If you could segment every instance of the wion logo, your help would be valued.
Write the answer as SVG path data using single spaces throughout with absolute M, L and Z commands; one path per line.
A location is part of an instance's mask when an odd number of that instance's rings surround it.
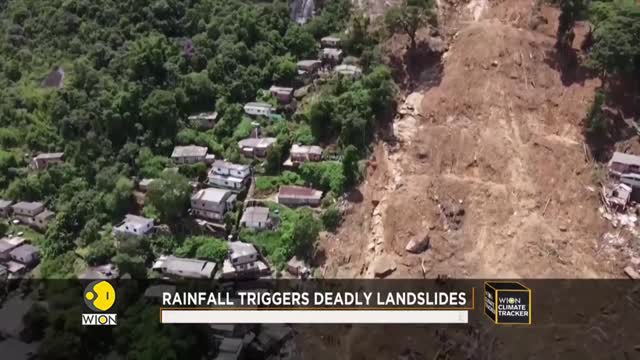
M 518 282 L 504 282 L 496 281 L 494 282 L 485 282 L 485 314 L 496 324 L 512 324 L 531 325 L 531 290 Z
M 87 307 L 97 313 L 88 313 L 82 314 L 82 325 L 101 325 L 105 326 L 117 324 L 116 314 L 110 313 L 103 313 L 110 309 L 115 304 L 116 295 L 115 290 L 109 282 L 102 280 L 92 281 L 85 289 L 84 294 L 84 301 Z

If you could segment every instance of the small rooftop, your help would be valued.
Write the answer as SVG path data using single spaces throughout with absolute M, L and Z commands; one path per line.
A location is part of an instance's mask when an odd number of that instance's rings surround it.
M 41 220 L 46 220 L 54 217 L 56 213 L 50 210 L 46 209 L 44 210 L 35 216 L 36 219 Z
M 146 297 L 161 298 L 163 293 L 169 293 L 174 294 L 176 291 L 176 286 L 172 285 L 162 284 L 158 284 L 160 285 L 153 285 L 148 287 L 145 291 L 144 296 Z
M 184 258 L 180 258 L 173 256 L 169 256 L 160 260 L 154 264 L 154 268 L 164 268 L 167 273 L 178 275 L 196 275 L 202 277 L 211 277 L 216 267 L 216 263 L 208 261 L 202 260 Z
M 57 152 L 55 153 L 41 153 L 34 157 L 34 159 L 39 160 L 51 160 L 62 159 L 64 156 L 64 152 Z
M 141 180 L 140 179 L 139 186 L 145 187 L 148 187 L 155 179 L 146 178 Z
M 205 157 L 209 149 L 206 147 L 197 146 L 193 145 L 187 146 L 177 146 L 175 147 L 171 156 L 172 158 L 187 157 Z
M 326 48 L 322 49 L 323 56 L 335 57 L 339 57 L 342 55 L 343 51 L 339 49 L 333 48 Z
M 268 138 L 249 138 L 242 140 L 238 142 L 240 148 L 266 148 L 274 144 L 277 140 L 276 138 L 272 138 L 266 137 Z
M 155 221 L 152 219 L 136 215 L 131 214 L 127 214 L 125 217 L 124 222 L 125 223 L 129 225 L 136 226 L 144 226 L 151 222 L 152 223 Z
M 615 152 L 612 157 L 610 161 L 610 163 L 620 163 L 630 165 L 635 165 L 640 166 L 640 156 L 624 153 L 619 152 Z
M 252 224 L 262 223 L 263 224 L 267 222 L 269 217 L 269 208 L 265 207 L 247 207 L 244 212 L 241 219 L 241 223 Z
M 205 188 L 207 189 L 202 189 L 197 192 L 192 196 L 192 200 L 208 201 L 210 202 L 219 203 L 225 200 L 229 194 L 232 194 L 229 190 L 214 188 Z
M 272 92 L 281 93 L 285 93 L 289 94 L 293 93 L 294 89 L 295 88 L 287 87 L 274 86 L 276 85 L 270 87 L 270 91 Z
M 247 256 L 257 254 L 257 251 L 253 244 L 245 243 L 240 241 L 228 242 L 230 253 L 230 257 L 236 257 Z
M 342 64 L 335 67 L 334 70 L 336 72 L 345 75 L 358 75 L 362 74 L 362 71 L 360 67 L 353 65 Z
M 16 248 L 11 251 L 10 254 L 12 257 L 21 258 L 30 257 L 34 255 L 32 254 L 39 254 L 39 251 L 40 252 L 38 248 L 29 244 L 23 244 L 23 245 Z
M 45 205 L 41 202 L 18 202 L 11 207 L 14 209 L 16 209 L 25 211 L 29 211 L 36 210 L 44 206 Z
M 188 117 L 189 120 L 203 120 L 214 121 L 218 118 L 218 113 L 216 112 L 202 112 L 204 113 L 195 114 Z
M 250 102 L 244 105 L 245 108 L 261 108 L 272 109 L 273 107 L 272 105 L 267 103 L 261 102 Z
M 59 88 L 63 87 L 64 81 L 65 72 L 64 71 L 61 67 L 57 67 L 57 68 L 51 71 L 47 77 L 42 83 L 43 88 L 44 87 L 53 88 Z
M 321 61 L 319 60 L 302 60 L 297 62 L 297 66 L 300 67 L 307 67 L 321 64 Z
M 340 42 L 341 40 L 341 38 L 333 36 L 326 36 L 320 39 L 322 40 L 320 41 L 325 42 Z
M 311 154 L 322 155 L 323 150 L 320 146 L 314 145 L 305 145 L 293 144 L 291 149 L 291 153 L 302 154 Z
M 278 197 L 297 198 L 318 198 L 318 199 L 322 197 L 322 191 L 316 190 L 312 188 L 297 186 L 281 186 L 279 190 Z
M 1 238 L 3 239 L 0 239 L 0 253 L 5 253 L 9 251 L 11 251 L 19 246 L 19 243 L 18 245 L 10 242 L 5 238 Z
M 237 164 L 226 161 L 221 160 L 217 160 L 211 165 L 214 167 L 223 168 L 232 170 L 243 171 L 250 169 L 248 165 Z
M 0 209 L 3 209 L 9 207 L 13 202 L 14 201 L 8 200 L 6 200 L 0 199 Z

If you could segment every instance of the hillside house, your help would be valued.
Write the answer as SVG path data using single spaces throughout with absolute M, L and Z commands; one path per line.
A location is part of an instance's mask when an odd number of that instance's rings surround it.
M 343 57 L 343 51 L 339 49 L 333 48 L 325 48 L 321 50 L 321 57 L 324 63 L 329 63 L 332 65 L 336 65 L 340 63 L 342 61 Z
M 42 81 L 42 86 L 46 88 L 54 88 L 59 89 L 63 87 L 64 85 L 65 72 L 61 67 L 57 67 L 51 71 L 48 75 L 46 79 Z
M 228 190 L 215 188 L 207 188 L 198 191 L 192 196 L 191 200 L 192 214 L 196 217 L 202 218 L 207 220 L 222 221 L 226 213 L 233 210 L 236 197 L 237 196 Z
M 142 217 L 137 215 L 127 214 L 122 222 L 121 222 L 114 227 L 113 230 L 114 235 L 126 237 L 137 237 L 144 236 L 149 234 L 153 231 L 154 227 L 154 220 L 149 218 Z
M 244 346 L 243 339 L 237 338 L 223 337 L 218 347 L 218 355 L 213 360 L 237 360 L 242 358 Z
M 11 212 L 11 206 L 13 203 L 13 201 L 9 200 L 4 200 L 0 199 L 0 217 L 4 217 L 5 218 L 9 216 Z
M 218 112 L 205 112 L 189 116 L 188 118 L 190 126 L 197 129 L 211 129 L 215 126 L 218 116 Z
M 211 279 L 215 273 L 217 266 L 215 262 L 171 256 L 162 256 L 153 265 L 152 269 L 166 276 L 179 278 L 198 279 Z
M 43 203 L 39 202 L 19 202 L 11 206 L 13 217 L 14 218 L 27 225 L 35 228 L 39 230 L 46 230 L 51 220 L 55 217 L 55 213 L 46 209 Z
M 115 264 L 107 264 L 93 267 L 89 267 L 77 277 L 80 279 L 116 279 L 120 276 L 120 272 Z
M 326 48 L 339 48 L 341 45 L 342 40 L 340 38 L 332 36 L 327 36 L 322 38 L 321 39 L 321 45 Z
M 323 193 L 323 192 L 312 188 L 296 186 L 281 186 L 277 195 L 278 203 L 289 206 L 316 206 L 320 205 Z
M 301 75 L 311 75 L 317 73 L 317 71 L 321 68 L 322 62 L 319 60 L 302 60 L 297 62 L 296 67 L 297 65 L 298 74 Z
M 315 162 L 322 161 L 323 150 L 320 146 L 310 145 L 312 146 L 305 145 L 293 144 L 290 151 L 290 156 L 288 160 L 283 164 L 286 166 L 296 166 L 300 164 L 309 161 Z
M 39 261 L 40 257 L 40 253 L 39 249 L 34 246 L 28 244 L 24 244 L 10 251 L 10 258 L 14 261 L 21 263 L 29 267 L 33 266 Z
M 231 189 L 232 190 L 240 190 L 244 188 L 251 173 L 251 168 L 247 165 L 242 165 L 220 160 L 216 160 L 212 165 L 212 167 L 208 175 L 208 184 L 213 186 Z
M 176 293 L 176 289 L 177 289 L 175 285 L 159 284 L 157 285 L 152 285 L 147 288 L 144 293 L 144 298 L 152 303 L 161 304 L 162 302 L 163 293 L 168 293 L 172 295 Z
M 149 186 L 153 183 L 155 179 L 152 179 L 147 178 L 140 180 L 140 182 L 138 184 L 138 188 L 141 192 L 145 192 L 145 193 L 149 190 Z
M 302 260 L 295 256 L 287 262 L 287 271 L 292 275 L 298 277 L 305 278 L 310 275 L 311 271 L 308 265 Z
M 0 261 L 7 261 L 11 259 L 11 251 L 23 245 L 26 240 L 22 237 L 5 237 L 0 239 Z
M 620 177 L 625 174 L 640 174 L 640 156 L 633 155 L 619 152 L 615 152 L 608 164 L 608 168 L 610 175 L 616 177 Z
M 267 138 L 250 138 L 239 141 L 238 144 L 243 154 L 248 157 L 253 157 L 264 158 L 276 142 L 277 138 Z
M 208 149 L 204 147 L 192 145 L 187 146 L 176 146 L 173 151 L 171 157 L 176 164 L 192 164 L 200 162 L 206 162 Z
M 293 99 L 294 88 L 289 87 L 271 86 L 270 91 L 271 94 L 282 104 L 286 104 L 290 103 Z
M 45 170 L 51 166 L 64 163 L 64 152 L 58 152 L 56 153 L 43 153 L 33 157 L 30 165 L 32 169 L 39 170 Z
M 259 102 L 251 102 L 244 105 L 244 110 L 247 115 L 254 116 L 271 116 L 274 109 L 272 105 L 267 103 Z
M 240 223 L 240 226 L 256 230 L 260 230 L 265 229 L 271 227 L 270 210 L 266 207 L 247 207 L 243 213 Z
M 343 76 L 354 78 L 358 78 L 362 76 L 362 70 L 360 67 L 353 65 L 341 64 L 343 65 L 339 65 L 334 68 L 334 72 Z
M 35 228 L 41 231 L 45 231 L 50 223 L 50 222 L 54 220 L 56 214 L 52 211 L 45 209 L 45 210 L 41 212 L 35 216 L 35 220 L 32 225 Z
M 221 277 L 224 279 L 257 277 L 261 275 L 269 272 L 268 266 L 261 260 L 258 252 L 254 245 L 238 241 L 233 242 L 229 242 L 229 254 L 223 265 Z

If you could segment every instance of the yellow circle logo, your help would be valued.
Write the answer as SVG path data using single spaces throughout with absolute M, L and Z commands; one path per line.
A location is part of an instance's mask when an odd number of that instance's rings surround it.
M 509 301 L 508 299 L 509 304 L 515 304 L 516 301 L 515 298 L 509 298 Z
M 84 296 L 85 303 L 91 310 L 103 312 L 109 310 L 114 305 L 116 296 L 115 290 L 109 282 L 103 280 L 99 280 L 90 283 L 85 289 Z M 107 319 L 104 315 L 97 320 L 102 324 L 106 323 Z

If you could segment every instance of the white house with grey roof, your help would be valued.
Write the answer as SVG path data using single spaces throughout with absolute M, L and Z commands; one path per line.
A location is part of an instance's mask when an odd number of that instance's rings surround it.
M 270 116 L 274 110 L 274 108 L 271 104 L 260 102 L 251 102 L 244 105 L 244 110 L 246 114 L 253 116 Z
M 64 162 L 64 152 L 57 152 L 55 153 L 42 153 L 32 158 L 31 168 L 38 170 L 44 170 L 48 168 L 53 165 L 60 164 Z
M 236 197 L 230 190 L 215 188 L 207 188 L 197 191 L 191 198 L 191 202 L 192 214 L 196 217 L 201 218 L 206 220 L 221 221 L 224 219 L 224 215 L 229 211 L 233 210 Z
M 152 268 L 155 271 L 167 276 L 180 278 L 199 279 L 210 279 L 214 276 L 217 266 L 218 265 L 214 262 L 203 260 L 185 258 L 181 258 L 173 256 L 161 256 L 154 264 Z
M 226 161 L 218 160 L 213 163 L 208 175 L 208 184 L 217 187 L 227 188 L 233 190 L 240 190 L 244 188 L 248 178 L 251 173 L 251 168 L 247 165 L 236 164 Z
M 192 164 L 200 162 L 206 162 L 208 149 L 205 147 L 193 145 L 187 146 L 176 146 L 173 151 L 171 157 L 176 164 Z
M 127 214 L 122 222 L 121 222 L 114 227 L 113 230 L 114 235 L 122 236 L 127 237 L 137 237 L 144 236 L 151 233 L 154 228 L 154 220 L 149 218 L 142 217 L 137 215 Z
M 243 213 L 240 223 L 241 226 L 255 230 L 259 230 L 267 228 L 271 226 L 270 212 L 269 208 L 265 207 L 247 207 Z
M 223 264 L 221 276 L 224 279 L 258 277 L 261 275 L 269 273 L 269 268 L 267 264 L 262 261 L 258 252 L 254 245 L 240 241 L 228 242 L 229 248 L 229 253 Z
M 265 138 L 250 138 L 244 139 L 238 142 L 238 144 L 242 152 L 245 156 L 252 157 L 264 158 L 272 147 L 277 142 L 276 138 L 267 137 Z

